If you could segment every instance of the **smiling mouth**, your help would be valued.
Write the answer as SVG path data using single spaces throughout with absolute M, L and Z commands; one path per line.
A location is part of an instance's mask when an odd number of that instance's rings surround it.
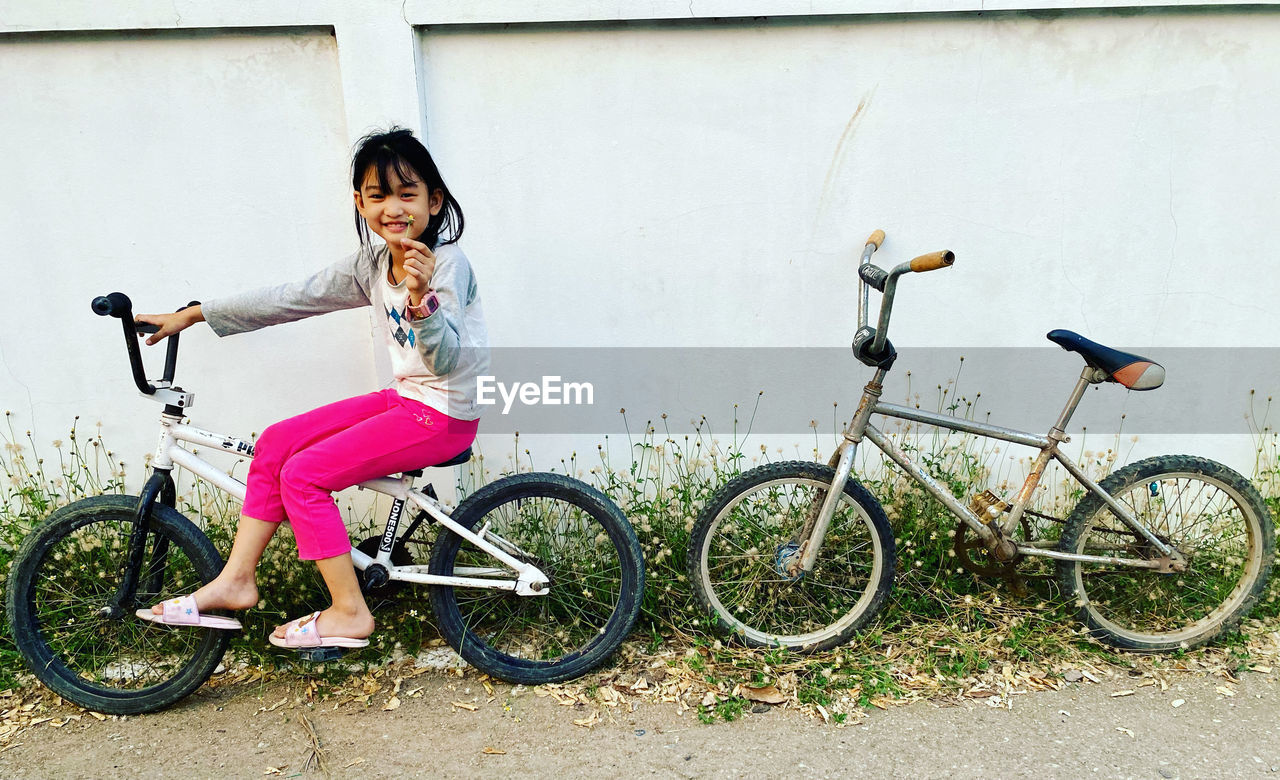
M 402 221 L 400 222 L 394 222 L 384 223 L 384 227 L 391 231 L 398 232 L 406 230 L 411 223 Z

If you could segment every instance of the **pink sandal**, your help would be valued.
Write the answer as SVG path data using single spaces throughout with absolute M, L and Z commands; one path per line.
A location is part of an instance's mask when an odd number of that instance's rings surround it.
M 338 648 L 362 648 L 368 646 L 369 639 L 342 637 L 321 637 L 318 632 L 318 624 L 316 619 L 321 613 L 317 611 L 307 616 L 293 620 L 286 624 L 284 637 L 278 637 L 273 633 L 269 635 L 269 641 L 277 647 L 294 648 L 333 647 Z
M 193 594 L 167 600 L 162 603 L 163 611 L 159 616 L 148 609 L 139 609 L 134 613 L 140 619 L 159 624 L 176 627 L 198 627 L 225 630 L 239 630 L 243 627 L 237 619 L 201 614 L 198 610 Z

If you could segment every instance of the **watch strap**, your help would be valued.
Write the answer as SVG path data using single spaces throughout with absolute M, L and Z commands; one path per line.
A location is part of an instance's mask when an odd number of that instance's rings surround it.
M 435 313 L 440 307 L 439 299 L 434 290 L 430 290 L 423 297 L 417 306 L 409 305 L 406 309 L 411 321 L 425 320 Z

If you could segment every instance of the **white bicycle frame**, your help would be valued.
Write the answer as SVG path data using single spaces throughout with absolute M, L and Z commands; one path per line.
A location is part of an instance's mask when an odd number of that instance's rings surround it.
M 398 566 L 391 562 L 391 543 L 382 544 L 375 558 L 353 548 L 351 553 L 355 567 L 361 571 L 375 565 L 384 566 L 390 580 L 421 584 L 505 590 L 528 596 L 547 595 L 549 580 L 540 569 L 513 556 L 524 554 L 519 548 L 489 531 L 487 525 L 474 532 L 458 524 L 434 498 L 411 488 L 412 477 L 381 477 L 361 483 L 359 487 L 392 497 L 399 502 L 409 502 L 446 528 L 492 556 L 505 567 L 460 567 L 454 572 L 464 576 L 444 576 L 429 574 L 427 566 L 412 565 Z M 162 429 L 153 467 L 159 470 L 171 470 L 174 465 L 180 466 L 243 502 L 246 495 L 246 484 L 181 446 L 181 442 L 209 447 L 252 459 L 254 451 L 252 443 L 238 438 L 204 430 L 183 422 L 180 416 L 161 414 Z M 393 509 L 384 534 L 384 541 L 393 541 L 401 513 Z

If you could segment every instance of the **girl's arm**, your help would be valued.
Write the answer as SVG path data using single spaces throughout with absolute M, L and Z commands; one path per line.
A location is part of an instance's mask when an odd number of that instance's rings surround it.
M 360 251 L 300 281 L 267 287 L 205 302 L 201 307 L 201 316 L 219 336 L 231 335 L 334 311 L 369 305 L 370 299 L 367 284 L 373 273 L 362 273 L 363 266 L 373 263 L 369 253 Z
M 457 363 L 466 339 L 465 326 L 466 320 L 465 309 L 476 299 L 477 287 L 468 261 L 455 245 L 447 245 L 437 249 L 430 283 L 440 303 L 439 309 L 429 317 L 411 322 L 418 352 L 427 368 L 438 377 L 452 372 Z
M 358 252 L 301 281 L 273 286 L 213 300 L 170 314 L 139 314 L 134 321 L 155 324 L 161 329 L 146 339 L 146 345 L 152 345 L 199 322 L 208 322 L 217 335 L 225 336 L 338 310 L 368 305 L 370 301 L 368 292 L 363 285 L 370 274 L 360 275 L 361 264 L 373 262 L 366 253 Z

